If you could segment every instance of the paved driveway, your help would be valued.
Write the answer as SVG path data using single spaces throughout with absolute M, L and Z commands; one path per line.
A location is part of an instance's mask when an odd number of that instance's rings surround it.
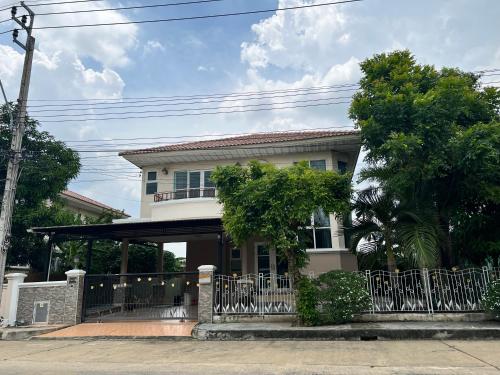
M 192 340 L 186 341 L 76 341 L 70 340 L 48 341 L 36 340 L 34 341 L 14 342 L 0 341 L 0 374 L 180 374 L 199 375 L 244 374 L 399 374 L 500 374 L 500 341 L 386 341 L 364 342 L 280 341 L 201 342 Z

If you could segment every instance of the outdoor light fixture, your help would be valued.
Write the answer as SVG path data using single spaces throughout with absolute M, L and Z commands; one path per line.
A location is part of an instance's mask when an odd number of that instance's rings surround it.
M 153 279 L 150 277 L 148 277 L 148 281 L 151 281 Z
M 165 284 L 164 280 L 163 282 L 162 280 L 161 285 L 164 286 Z
M 141 280 L 140 276 L 139 278 L 138 276 L 137 281 L 140 282 Z

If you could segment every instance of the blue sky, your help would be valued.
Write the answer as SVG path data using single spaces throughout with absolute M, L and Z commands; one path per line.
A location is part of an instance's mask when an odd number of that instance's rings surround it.
M 500 68 L 500 36 L 497 17 L 500 12 L 500 1 L 488 0 L 367 0 L 357 3 L 278 13 L 171 23 L 76 29 L 36 30 L 37 45 L 30 93 L 31 105 L 36 104 L 35 99 L 76 99 L 182 95 L 285 89 L 353 83 L 359 79 L 359 62 L 375 53 L 407 48 L 414 52 L 419 62 L 432 64 L 454 66 L 469 70 Z M 41 125 L 59 139 L 72 141 L 76 140 L 174 136 L 352 126 L 347 116 L 347 105 L 334 105 L 323 107 L 193 117 L 54 124 L 43 121 Z M 83 165 L 82 174 L 69 185 L 71 189 L 137 216 L 140 196 L 139 174 L 132 167 L 113 153 L 84 153 L 82 159 Z M 220 13 L 325 2 L 321 0 L 227 0 L 215 3 L 144 10 L 36 17 L 36 26 L 48 25 L 136 20 Z M 1 35 L 0 40 L 0 76 L 12 101 L 17 96 L 23 57 L 20 49 L 12 44 L 8 35 Z M 110 0 L 82 5 L 78 3 L 45 7 L 42 11 L 57 10 L 94 9 L 112 6 L 163 3 L 167 0 L 117 1 Z M 123 147 L 116 142 L 110 141 L 107 147 Z M 5 0 L 0 2 L 0 7 L 11 2 Z M 1 19 L 8 18 L 8 12 L 3 12 Z M 2 23 L 0 32 L 10 25 Z M 69 143 L 78 147 L 82 144 Z

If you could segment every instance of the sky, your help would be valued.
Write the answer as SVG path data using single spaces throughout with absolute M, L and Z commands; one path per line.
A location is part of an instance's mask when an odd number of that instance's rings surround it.
M 359 63 L 373 54 L 401 49 L 410 49 L 420 63 L 457 67 L 466 70 L 500 69 L 500 34 L 498 30 L 499 0 L 365 0 L 353 3 L 271 13 L 173 22 L 80 28 L 34 30 L 36 46 L 30 90 L 29 114 L 41 121 L 41 127 L 72 147 L 81 150 L 82 172 L 69 184 L 70 189 L 138 217 L 141 179 L 137 169 L 117 155 L 117 149 L 146 147 L 184 139 L 167 137 L 201 136 L 266 131 L 330 128 L 346 129 L 354 126 L 347 113 L 348 103 L 319 106 L 197 116 L 142 118 L 95 121 L 95 111 L 84 106 L 78 121 L 61 121 L 61 115 L 75 113 L 58 106 L 59 112 L 43 112 L 47 104 L 64 104 L 63 100 L 112 100 L 115 105 L 123 101 L 122 109 L 112 111 L 130 111 L 130 98 L 146 97 L 185 96 L 242 92 L 287 90 L 356 83 L 360 77 Z M 237 12 L 327 2 L 323 0 L 223 0 L 203 3 L 159 8 L 35 16 L 35 27 L 74 24 L 120 22 Z M 10 101 L 17 98 L 23 62 L 23 51 L 12 42 L 9 33 L 0 36 L 0 76 Z M 35 13 L 44 13 L 178 2 L 178 0 L 109 1 L 33 6 Z M 223 96 L 219 102 L 197 106 L 213 108 L 263 103 L 279 108 L 283 102 L 305 99 L 300 97 L 273 97 L 250 102 Z M 347 101 L 352 91 L 320 93 L 315 97 L 331 102 Z M 151 111 L 155 105 L 141 103 L 131 110 Z M 0 33 L 14 26 L 10 22 L 0 23 Z M 12 4 L 12 0 L 1 0 L 0 8 Z M 0 21 L 10 17 L 9 11 L 2 11 Z M 116 140 L 124 138 L 151 138 L 147 140 Z

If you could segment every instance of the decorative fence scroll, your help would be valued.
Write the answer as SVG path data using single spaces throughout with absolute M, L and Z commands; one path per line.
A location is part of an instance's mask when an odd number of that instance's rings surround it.
M 366 284 L 372 300 L 372 307 L 369 313 L 453 313 L 482 311 L 481 299 L 491 281 L 500 280 L 500 268 L 490 268 L 484 267 L 452 271 L 441 269 L 432 269 L 412 270 L 401 272 L 390 272 L 378 270 L 359 272 L 366 277 Z M 214 315 L 254 315 L 295 314 L 295 295 L 289 276 L 270 274 L 249 274 L 237 277 L 216 274 L 214 282 Z
M 429 270 L 425 269 L 400 272 L 374 271 L 366 271 L 367 286 L 372 298 L 372 313 L 391 312 L 469 312 L 482 310 L 481 300 L 490 282 L 497 279 L 500 275 L 500 269 L 496 268 L 490 269 L 483 267 L 482 269 L 472 268 L 463 270 L 451 271 L 440 269 Z
M 295 296 L 291 281 L 288 275 L 268 274 L 249 274 L 241 276 L 216 275 L 214 279 L 214 314 L 219 315 L 265 315 L 288 314 L 295 314 Z

